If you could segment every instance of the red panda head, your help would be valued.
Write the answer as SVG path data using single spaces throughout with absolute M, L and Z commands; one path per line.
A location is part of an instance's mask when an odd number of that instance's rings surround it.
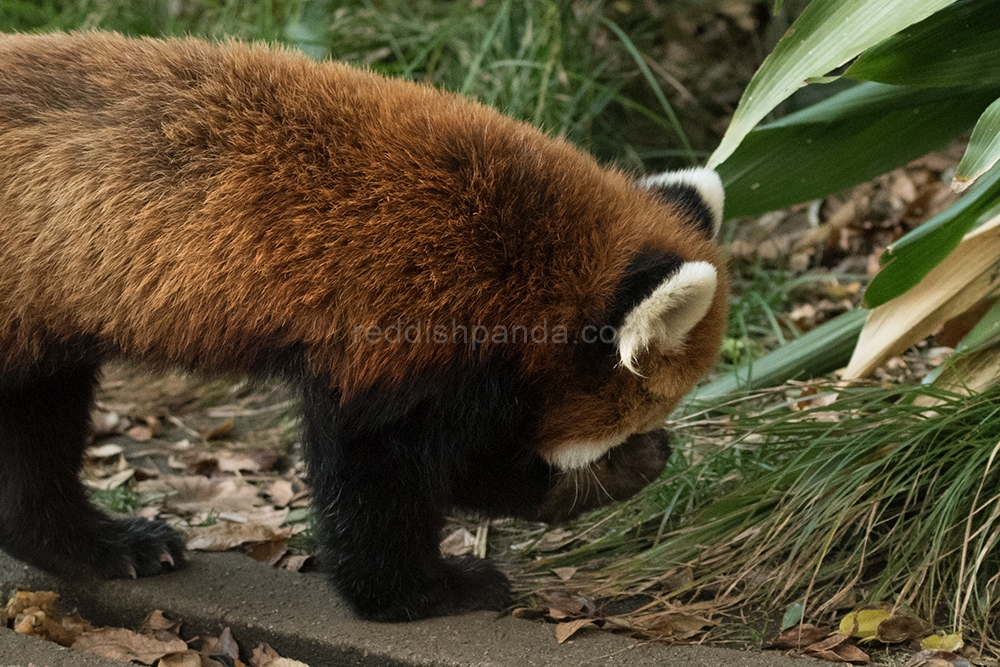
M 718 176 L 710 170 L 692 169 L 644 178 L 634 185 L 638 194 L 645 198 L 652 220 L 624 268 L 617 276 L 600 321 L 583 327 L 585 341 L 571 347 L 567 373 L 554 373 L 544 392 L 547 396 L 538 445 L 542 458 L 564 471 L 586 467 L 632 436 L 662 428 L 666 417 L 716 359 L 727 310 L 727 280 L 713 241 L 722 218 L 723 190 Z

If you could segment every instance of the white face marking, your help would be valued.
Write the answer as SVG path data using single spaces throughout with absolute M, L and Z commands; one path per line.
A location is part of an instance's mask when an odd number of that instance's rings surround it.
M 618 349 L 621 365 L 637 375 L 641 375 L 635 364 L 638 355 L 654 343 L 666 353 L 681 349 L 690 331 L 708 312 L 715 295 L 717 280 L 716 268 L 711 264 L 703 261 L 684 262 L 677 272 L 669 277 L 650 295 L 628 313 L 618 334 Z
M 692 187 L 696 190 L 713 215 L 713 237 L 718 234 L 723 216 L 724 206 L 724 189 L 720 178 L 714 170 L 703 168 L 692 168 L 683 170 L 663 173 L 647 176 L 637 181 L 637 186 L 646 188 L 667 187 L 672 185 Z
M 617 435 L 602 441 L 584 442 L 571 442 L 562 444 L 544 457 L 549 464 L 566 471 L 585 468 L 599 459 L 612 448 L 624 442 L 629 434 L 624 435 Z

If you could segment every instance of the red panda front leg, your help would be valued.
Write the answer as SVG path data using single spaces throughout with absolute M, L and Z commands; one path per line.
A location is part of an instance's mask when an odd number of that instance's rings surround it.
M 187 558 L 181 538 L 163 523 L 136 519 L 113 519 L 90 505 L 78 477 L 89 428 L 89 416 L 98 370 L 97 363 L 78 360 L 85 352 L 73 350 L 50 353 L 49 358 L 30 370 L 10 369 L 0 373 L 0 550 L 44 570 L 62 574 L 97 574 L 105 578 L 130 578 L 157 574 L 180 565 Z
M 466 611 L 503 609 L 509 599 L 508 579 L 487 562 L 474 558 L 442 558 L 439 547 L 445 512 L 450 504 L 451 477 L 463 443 L 449 438 L 454 419 L 438 412 L 441 403 L 425 395 L 408 403 L 407 398 L 373 392 L 342 407 L 337 392 L 320 379 L 306 384 L 304 395 L 304 441 L 318 529 L 318 543 L 321 563 L 333 584 L 358 616 L 376 621 L 405 621 Z

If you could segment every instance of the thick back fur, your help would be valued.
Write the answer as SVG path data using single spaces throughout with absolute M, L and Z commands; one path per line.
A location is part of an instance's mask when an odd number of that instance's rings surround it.
M 497 448 L 510 448 L 511 471 L 546 484 L 552 474 L 543 461 L 586 465 L 634 433 L 653 430 L 714 360 L 725 317 L 726 295 L 724 271 L 693 332 L 668 349 L 637 345 L 634 373 L 618 363 L 615 344 L 583 342 L 585 327 L 615 326 L 683 263 L 722 264 L 697 206 L 635 184 L 565 143 L 454 95 L 330 62 L 317 63 L 291 51 L 229 42 L 216 46 L 195 39 L 140 40 L 102 33 L 0 36 L 0 371 L 0 388 L 52 376 L 75 359 L 116 356 L 210 372 L 281 373 L 305 385 L 311 475 L 332 503 L 343 474 L 341 440 L 357 443 L 357 456 L 400 455 L 406 424 L 436 434 L 443 420 L 413 416 L 436 405 L 450 419 L 482 420 L 462 433 L 492 445 L 474 464 L 425 452 L 414 487 L 451 487 L 432 500 L 424 533 L 432 535 L 442 506 L 457 504 L 528 515 L 542 501 L 516 485 L 498 487 L 487 502 L 474 500 L 475 478 L 453 481 L 470 469 L 497 470 Z M 355 608 L 377 618 L 413 617 L 490 604 L 428 597 L 402 602 L 385 593 L 356 592 Z M 474 396 L 511 405 L 515 413 L 454 407 L 440 398 Z M 645 279 L 632 274 L 638 256 L 659 258 Z M 344 539 L 345 514 L 325 528 L 330 540 Z M 432 466 L 449 481 L 428 481 Z M 502 368 L 503 382 L 482 369 Z M 544 330 L 545 342 L 525 339 Z

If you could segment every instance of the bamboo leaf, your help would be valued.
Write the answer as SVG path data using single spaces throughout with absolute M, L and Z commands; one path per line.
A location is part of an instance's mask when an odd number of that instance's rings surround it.
M 754 76 L 745 92 L 731 124 L 718 148 L 709 160 L 708 167 L 716 167 L 728 158 L 753 128 L 782 101 L 786 99 L 810 78 L 824 76 L 870 47 L 951 4 L 952 0 L 813 0 L 788 30 Z
M 976 183 L 963 198 L 953 205 L 888 247 L 881 257 L 882 268 L 869 285 L 864 296 L 864 304 L 870 308 L 878 307 L 903 294 L 916 285 L 956 247 L 966 233 L 983 220 L 984 215 L 993 210 L 1000 198 L 1000 169 L 993 169 Z
M 757 214 L 829 194 L 872 178 L 944 145 L 974 124 L 984 110 L 1000 93 L 1000 87 L 984 90 L 926 89 L 870 83 L 863 83 L 789 116 L 754 130 L 718 169 L 726 188 L 726 218 Z
M 997 303 L 963 339 L 956 348 L 952 357 L 925 377 L 922 383 L 931 384 L 946 390 L 966 395 L 972 392 L 980 392 L 1000 383 L 1000 303 Z M 940 404 L 941 399 L 928 395 L 918 397 L 914 404 L 930 407 Z
M 756 361 L 748 367 L 736 371 L 692 391 L 684 401 L 708 402 L 740 390 L 748 391 L 757 388 L 777 385 L 789 379 L 814 377 L 843 367 L 848 361 L 865 321 L 866 310 L 851 310 L 829 321 Z
M 845 77 L 893 84 L 935 87 L 974 86 L 994 84 L 1000 80 L 1000 6 L 995 0 L 963 0 L 948 7 L 864 52 L 844 73 Z
M 991 104 L 983 114 L 975 126 L 968 147 L 957 169 L 952 185 L 953 189 L 960 191 L 964 190 L 969 186 L 980 176 L 992 167 L 1000 158 L 1000 98 Z
M 964 237 L 959 246 L 909 291 L 870 312 L 844 376 L 848 379 L 865 377 L 887 360 L 899 354 L 931 333 L 947 320 L 963 312 L 1000 286 L 1000 217 Z

